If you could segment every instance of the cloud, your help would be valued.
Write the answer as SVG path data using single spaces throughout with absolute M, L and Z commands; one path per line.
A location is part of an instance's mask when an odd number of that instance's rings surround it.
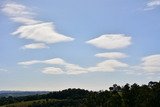
M 130 45 L 131 43 L 131 37 L 127 36 L 123 34 L 105 34 L 107 35 L 103 35 L 101 36 L 88 41 L 86 43 L 93 45 L 99 48 L 108 49 L 117 49 L 124 48 Z
M 29 65 L 38 64 L 36 63 L 41 63 L 41 61 L 37 60 L 32 60 L 30 61 L 20 62 L 17 64 L 25 66 Z
M 63 65 L 67 63 L 62 59 L 60 58 L 52 58 L 54 59 L 44 60 L 35 60 L 20 62 L 17 64 L 25 66 L 36 64 L 46 64 L 59 65 Z
M 65 36 L 56 32 L 55 30 L 54 32 L 54 28 L 52 22 L 47 22 L 49 23 L 43 23 L 31 25 L 24 26 L 20 26 L 16 31 L 11 34 L 16 35 L 17 35 L 21 38 L 29 39 L 33 40 L 37 42 L 52 43 L 62 42 L 73 41 L 74 39 L 70 37 Z
M 49 74 L 70 74 L 75 75 L 84 73 L 95 72 L 112 72 L 122 68 L 128 67 L 128 65 L 124 63 L 120 62 L 116 60 L 106 60 L 95 65 L 96 66 L 86 67 L 82 67 L 78 65 L 70 63 L 67 62 L 60 58 L 52 58 L 54 59 L 44 60 L 36 60 L 21 62 L 17 63 L 20 65 L 23 65 L 28 66 L 26 65 L 41 64 L 46 64 L 51 65 L 53 66 L 43 68 L 42 73 Z M 54 67 L 57 66 L 59 67 Z
M 45 70 L 42 71 L 42 73 L 49 74 L 63 74 L 64 73 L 62 69 L 60 68 L 51 67 L 47 67 L 43 69 Z
M 46 44 L 42 43 L 31 43 L 33 44 L 28 44 L 23 46 L 22 49 L 37 49 L 48 48 L 48 46 Z
M 150 10 L 154 9 L 159 6 L 160 6 L 160 0 L 149 0 L 149 1 L 146 6 L 145 10 Z
M 57 65 L 63 67 L 61 68 L 49 67 L 43 68 L 42 73 L 49 74 L 63 74 L 61 73 L 66 74 L 79 74 L 89 72 L 84 68 L 79 66 L 79 65 L 68 63 L 62 59 L 60 58 L 52 58 L 54 59 L 42 60 L 34 60 L 22 62 L 17 63 L 20 65 L 26 66 L 36 64 L 46 64 L 54 66 Z
M 100 71 L 103 72 L 112 72 L 118 69 L 128 67 L 129 65 L 125 63 L 120 62 L 116 60 L 106 60 L 104 61 L 99 63 L 94 67 L 89 67 L 88 70 L 92 72 Z
M 126 58 L 128 56 L 126 54 L 119 52 L 108 52 L 104 53 L 99 53 L 95 55 L 97 57 L 111 59 L 117 59 Z
M 71 64 L 69 63 L 65 65 L 65 68 L 66 74 L 72 74 L 76 75 L 77 74 L 88 73 L 89 72 L 88 69 L 75 64 Z
M 152 55 L 142 58 L 142 62 L 140 66 L 141 66 L 143 70 L 150 72 L 160 72 L 160 54 L 155 54 L 157 55 Z
M 16 35 L 20 38 L 33 40 L 33 41 L 45 43 L 50 44 L 61 42 L 65 42 L 72 41 L 75 39 L 64 35 L 57 32 L 56 32 L 55 28 L 53 24 L 53 22 L 47 22 L 39 20 L 34 19 L 35 13 L 34 13 L 29 9 L 25 6 L 20 4 L 14 3 L 8 3 L 4 5 L 1 10 L 10 17 L 11 20 L 18 23 L 23 24 L 14 32 L 10 34 L 15 35 Z M 32 43 L 32 46 L 30 45 L 28 46 L 32 47 L 34 45 Z M 36 48 L 32 48 L 33 49 L 38 49 Z M 26 48 L 26 49 L 30 49 L 30 48 Z
M 114 59 L 103 60 L 105 61 L 100 62 L 93 66 L 85 67 L 80 66 L 80 65 L 69 63 L 66 61 L 60 58 L 56 58 L 45 60 L 34 60 L 22 62 L 17 63 L 20 65 L 24 65 L 26 66 L 36 64 L 44 64 L 49 65 L 49 67 L 45 67 L 42 69 L 42 73 L 49 74 L 61 74 L 76 75 L 84 73 L 99 72 L 106 72 L 123 71 L 127 73 L 125 74 L 143 75 L 152 75 L 156 73 L 156 72 L 160 72 L 160 54 L 155 54 L 157 55 L 152 55 L 142 58 L 142 62 L 139 64 L 133 66 L 129 65 L 126 63 L 116 60 L 117 56 L 115 57 L 111 57 Z M 120 58 L 119 56 L 118 58 Z
M 7 72 L 9 70 L 2 68 L 0 68 L 0 71 Z
M 150 55 L 142 58 L 140 64 L 138 64 L 134 66 L 130 66 L 125 70 L 127 74 L 141 75 L 152 76 L 150 75 L 154 75 L 156 76 L 159 72 L 160 74 L 160 54 L 156 54 L 154 55 Z
M 15 22 L 17 22 L 25 25 L 28 24 L 26 25 L 31 24 L 36 24 L 41 22 L 42 21 L 34 20 L 33 17 L 34 13 L 29 10 L 26 6 L 19 4 L 15 3 L 11 2 L 13 3 L 8 3 L 1 7 L 3 8 L 1 9 L 2 11 L 3 12 L 11 18 L 9 19 L 11 19 Z
M 2 11 L 8 15 L 8 16 L 15 17 L 19 17 L 17 16 L 21 17 L 19 16 L 23 17 L 27 17 L 32 15 L 35 13 L 30 12 L 28 8 L 26 6 L 19 4 L 15 3 L 11 2 L 13 3 L 8 3 L 3 6 Z
M 15 18 L 10 18 L 15 22 L 16 22 L 27 25 L 37 24 L 43 22 L 41 21 L 35 20 L 31 18 L 21 17 L 13 17 Z
M 42 61 L 40 61 L 46 64 L 61 65 L 65 65 L 66 63 L 63 59 L 59 58 L 55 58 L 51 59 Z

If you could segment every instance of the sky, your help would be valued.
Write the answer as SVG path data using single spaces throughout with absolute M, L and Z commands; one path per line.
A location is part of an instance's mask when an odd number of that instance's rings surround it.
M 142 84 L 146 84 L 150 81 L 159 81 L 160 77 L 160 31 L 159 33 L 160 25 L 159 21 L 160 17 L 160 0 L 75 0 L 20 0 L 1 0 L 0 3 L 0 77 L 0 90 L 23 90 L 28 91 L 41 90 L 47 90 L 52 91 L 61 90 L 69 88 L 81 88 L 91 90 L 106 90 L 115 83 L 122 86 L 127 83 L 131 84 L 135 83 Z

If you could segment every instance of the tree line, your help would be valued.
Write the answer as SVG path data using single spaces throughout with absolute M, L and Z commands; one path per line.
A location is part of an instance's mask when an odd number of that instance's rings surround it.
M 19 97 L 11 97 L 13 96 L 5 97 L 1 97 L 0 100 L 0 105 L 4 105 L 13 103 L 29 101 L 33 101 L 34 102 L 27 107 L 160 107 L 160 82 L 154 82 L 150 81 L 147 85 L 139 85 L 135 83 L 131 85 L 129 84 L 128 83 L 123 86 L 120 86 L 116 84 L 112 84 L 114 85 L 108 89 L 110 90 L 98 91 L 90 91 L 82 89 L 68 89 L 60 91 L 52 92 L 51 92 L 47 94 L 39 95 L 35 95 Z M 40 100 L 43 99 L 43 101 L 40 101 L 36 102 L 36 100 Z

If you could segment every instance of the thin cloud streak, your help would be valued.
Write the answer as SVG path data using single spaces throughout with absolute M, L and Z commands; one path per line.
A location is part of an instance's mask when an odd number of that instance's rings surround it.
M 33 44 L 28 44 L 23 46 L 22 49 L 38 49 L 49 48 L 46 44 L 42 43 L 31 43 Z
M 94 56 L 101 58 L 114 59 L 120 59 L 128 57 L 126 54 L 119 52 L 107 52 L 103 53 L 99 53 Z

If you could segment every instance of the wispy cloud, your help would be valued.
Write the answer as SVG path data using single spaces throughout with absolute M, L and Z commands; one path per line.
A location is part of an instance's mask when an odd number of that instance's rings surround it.
M 8 14 L 6 15 L 13 16 L 22 16 L 27 15 L 27 16 L 31 14 L 31 12 L 28 12 L 27 8 L 23 5 L 15 3 L 11 2 L 13 3 L 8 3 L 4 5 L 2 11 L 6 12 Z
M 73 38 L 65 36 L 54 31 L 53 23 L 51 22 L 47 22 L 49 23 L 43 23 L 31 25 L 21 26 L 14 32 L 11 34 L 16 35 L 17 35 L 21 38 L 30 39 L 36 41 L 36 42 L 51 43 L 63 42 L 75 40 Z
M 15 35 L 16 35 L 20 38 L 29 39 L 38 42 L 46 43 L 47 44 L 51 44 L 61 42 L 65 42 L 72 41 L 75 39 L 64 35 L 57 32 L 56 32 L 55 28 L 53 24 L 53 22 L 47 22 L 35 19 L 34 16 L 36 15 L 32 11 L 25 6 L 21 4 L 13 3 L 6 3 L 1 10 L 7 15 L 9 16 L 11 20 L 15 22 L 23 24 L 14 32 L 10 34 Z M 38 49 L 36 48 L 26 48 L 29 49 Z M 44 48 L 43 45 L 42 48 Z M 24 47 L 26 47 L 25 45 Z
M 140 63 L 133 66 L 129 66 L 129 67 L 123 71 L 126 71 L 127 74 L 141 75 L 150 76 L 154 76 L 152 75 L 157 76 L 155 75 L 160 74 L 160 54 L 156 54 L 154 55 L 150 55 L 142 58 Z
M 21 23 L 22 24 L 26 24 L 24 25 L 29 24 L 35 24 L 41 22 L 37 20 L 34 20 L 33 17 L 34 13 L 32 12 L 30 12 L 32 11 L 25 6 L 20 4 L 19 4 L 11 2 L 12 3 L 7 3 L 3 5 L 1 10 L 14 21 L 17 22 Z M 31 23 L 32 22 L 34 23 Z
M 105 72 L 112 72 L 118 70 L 118 69 L 128 67 L 129 65 L 125 63 L 121 62 L 117 60 L 106 60 L 104 61 L 99 63 L 95 66 L 93 67 L 89 67 L 89 69 L 88 67 L 89 71 L 94 72 L 98 71 Z
M 105 34 L 107 35 L 103 35 L 99 37 L 92 39 L 86 42 L 87 43 L 95 46 L 99 48 L 108 49 L 117 49 L 124 48 L 130 45 L 131 43 L 131 37 L 127 36 L 123 34 Z
M 35 20 L 31 18 L 25 17 L 12 17 L 14 18 L 10 18 L 15 22 L 16 22 L 27 25 L 37 24 L 43 22 L 41 21 Z
M 114 59 L 119 59 L 129 57 L 125 54 L 120 52 L 108 52 L 104 53 L 99 53 L 94 56 L 101 58 Z
M 160 6 L 160 0 L 149 0 L 146 6 L 145 10 L 150 10 L 154 9 L 159 6 Z
M 152 55 L 144 57 L 142 60 L 142 62 L 140 66 L 141 66 L 143 70 L 150 72 L 160 72 L 160 54 L 155 54 L 157 55 Z
M 52 58 L 54 59 L 44 60 L 34 60 L 21 62 L 17 63 L 20 65 L 29 66 L 27 65 L 40 64 L 38 63 L 46 64 L 59 65 L 64 65 L 66 63 L 63 59 L 59 58 Z
M 44 68 L 44 71 L 43 69 L 42 73 L 47 74 L 63 74 L 64 73 L 62 69 L 61 68 L 51 67 L 46 67 L 48 68 Z
M 17 64 L 21 65 L 26 66 L 35 64 L 40 63 L 42 62 L 38 60 L 32 60 L 30 61 L 20 62 Z
M 8 70 L 3 68 L 0 68 L 0 71 L 5 72 L 9 71 Z
M 44 60 L 34 60 L 22 62 L 17 63 L 20 65 L 24 65 L 26 66 L 36 64 L 44 64 L 51 65 L 53 66 L 43 68 L 42 73 L 49 74 L 75 74 L 73 75 L 79 74 L 93 72 L 111 72 L 115 71 L 119 69 L 128 67 L 128 64 L 115 60 L 106 60 L 96 64 L 95 66 L 87 67 L 82 67 L 78 65 L 70 63 L 67 62 L 60 58 L 52 58 L 54 59 Z M 59 66 L 57 67 L 54 66 Z
M 36 49 L 49 48 L 46 44 L 42 43 L 31 43 L 33 44 L 28 44 L 23 46 L 22 49 Z

